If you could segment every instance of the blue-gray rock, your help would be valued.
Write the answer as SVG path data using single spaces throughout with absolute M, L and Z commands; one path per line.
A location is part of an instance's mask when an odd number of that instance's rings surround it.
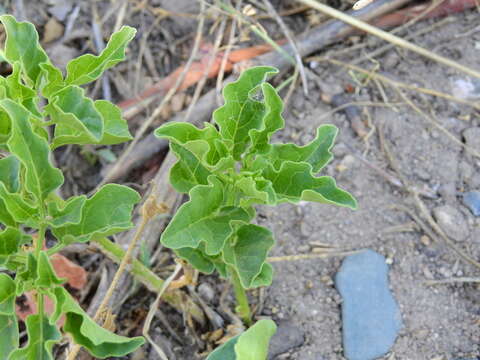
M 463 200 L 464 204 L 468 207 L 475 216 L 480 216 L 480 191 L 472 191 L 465 193 L 463 196 Z
M 349 360 L 368 360 L 375 359 L 387 353 L 395 341 L 398 332 L 402 326 L 401 314 L 398 306 L 389 289 L 388 282 L 388 267 L 383 256 L 371 250 L 367 250 L 357 254 L 351 255 L 344 259 L 340 270 L 336 276 L 336 286 L 343 299 L 342 307 L 343 341 L 344 355 Z
M 268 360 L 273 360 L 279 355 L 283 354 L 294 348 L 300 347 L 304 343 L 305 339 L 305 335 L 302 329 L 297 327 L 289 322 L 284 321 L 277 324 L 277 331 L 270 340 Z

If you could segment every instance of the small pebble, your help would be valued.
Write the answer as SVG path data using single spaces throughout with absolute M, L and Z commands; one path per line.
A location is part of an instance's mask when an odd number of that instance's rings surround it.
M 475 216 L 480 216 L 480 191 L 472 191 L 465 193 L 463 196 L 463 202 L 471 211 Z
M 444 230 L 447 235 L 457 241 L 463 241 L 469 235 L 469 231 L 467 223 L 463 214 L 458 210 L 452 206 L 448 205 L 444 205 L 433 209 L 433 214 L 440 227 Z

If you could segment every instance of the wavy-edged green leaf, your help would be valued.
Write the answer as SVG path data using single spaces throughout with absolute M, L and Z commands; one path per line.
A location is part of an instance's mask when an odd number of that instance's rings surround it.
M 53 167 L 49 159 L 50 151 L 46 140 L 33 132 L 29 119 L 30 115 L 26 109 L 9 99 L 0 100 L 0 108 L 7 112 L 12 121 L 12 132 L 7 144 L 10 151 L 13 154 L 21 161 L 25 168 L 25 188 L 35 196 L 38 201 L 42 201 L 47 197 L 49 193 L 56 189 L 62 184 L 64 179 L 61 171 Z
M 269 151 L 271 146 L 269 144 L 271 135 L 284 127 L 284 121 L 282 116 L 283 106 L 283 102 L 273 86 L 268 83 L 262 83 L 261 87 L 263 95 L 263 100 L 265 108 L 265 113 L 262 122 L 262 127 L 259 129 L 254 129 L 250 130 L 249 135 L 252 143 L 250 152 L 255 153 L 264 153 Z
M 38 276 L 37 270 L 38 268 L 38 264 L 33 252 L 27 253 L 27 258 L 26 262 L 24 266 L 21 270 L 17 272 L 17 277 L 20 281 L 19 282 L 19 286 L 17 286 L 17 297 L 23 293 L 32 289 L 35 282 Z
M 272 159 L 275 168 L 278 170 L 284 161 L 303 162 L 309 163 L 312 167 L 313 173 L 318 173 L 333 157 L 330 151 L 334 143 L 338 130 L 334 125 L 321 125 L 317 130 L 317 137 L 311 142 L 304 146 L 298 146 L 294 144 L 273 144 L 271 152 L 268 156 Z
M 9 76 L 5 78 L 5 83 L 7 91 L 7 96 L 13 100 L 21 104 L 26 108 L 33 114 L 38 117 L 42 116 L 41 115 L 37 105 L 39 99 L 36 92 L 31 88 L 27 86 L 23 85 L 21 75 L 21 65 L 18 61 L 13 64 L 12 68 L 12 72 Z
M 185 260 L 189 262 L 188 263 L 201 272 L 207 274 L 211 274 L 215 269 L 215 267 L 211 260 L 200 250 L 186 247 L 175 250 L 176 255 Z
M 209 178 L 209 185 L 199 185 L 193 188 L 190 192 L 190 200 L 181 206 L 161 236 L 161 242 L 166 246 L 173 249 L 188 248 L 197 248 L 203 241 L 205 244 L 205 251 L 207 255 L 214 255 L 220 252 L 226 240 L 233 232 L 231 221 L 250 221 L 250 215 L 242 208 L 224 205 L 227 194 L 223 184 L 213 176 Z
M 67 65 L 67 72 L 66 83 L 69 84 L 82 85 L 93 81 L 100 77 L 103 72 L 109 68 L 124 60 L 125 56 L 125 50 L 127 45 L 135 36 L 136 30 L 133 28 L 128 26 L 124 26 L 112 35 L 105 48 L 100 55 L 96 56 L 91 54 L 86 54 L 70 61 Z
M 271 165 L 265 168 L 263 175 L 266 179 L 271 181 L 277 196 L 278 202 L 292 202 L 296 203 L 302 200 L 323 203 L 333 204 L 356 209 L 357 203 L 355 199 L 347 192 L 338 188 L 334 179 L 328 176 L 316 177 L 312 176 L 312 166 L 304 162 L 297 163 L 289 161 L 285 161 L 277 172 Z
M 206 360 L 267 360 L 269 343 L 271 338 L 276 332 L 276 325 L 271 319 L 261 319 L 243 333 L 232 338 L 209 354 Z
M 0 265 L 5 264 L 8 260 L 9 256 L 14 254 L 18 251 L 21 246 L 27 242 L 28 237 L 16 228 L 8 227 L 0 232 Z
M 272 282 L 273 278 L 274 271 L 272 265 L 266 262 L 262 265 L 262 267 L 260 272 L 253 280 L 251 286 L 253 288 L 261 287 L 266 286 L 270 286 Z
M 170 174 L 170 178 L 172 185 L 177 191 L 185 193 L 189 191 L 195 186 L 199 184 L 204 185 L 208 184 L 207 178 L 214 172 L 233 167 L 234 161 L 223 142 L 219 133 L 213 125 L 206 123 L 204 129 L 199 129 L 190 123 L 178 122 L 174 122 L 163 125 L 155 131 L 155 135 L 160 138 L 165 138 L 171 141 L 170 147 L 177 157 L 178 161 L 172 168 Z
M 4 223 L 7 225 L 14 226 L 16 222 L 23 223 L 31 227 L 38 228 L 38 222 L 39 218 L 38 213 L 38 209 L 32 205 L 26 202 L 19 193 L 10 193 L 5 187 L 4 183 L 0 182 L 0 201 L 4 205 L 7 212 L 13 221 L 13 223 Z
M 52 149 L 67 144 L 89 144 L 99 142 L 102 138 L 104 131 L 104 123 L 101 115 L 94 106 L 94 102 L 89 98 L 84 96 L 84 89 L 74 85 L 66 87 L 55 94 L 55 98 L 45 107 L 45 111 L 56 125 L 52 145 Z
M 237 342 L 234 347 L 236 355 L 236 360 L 266 360 L 267 358 L 270 339 L 275 333 L 277 328 L 275 323 L 269 319 L 262 319 L 257 322 L 245 332 L 241 334 Z
M 200 157 L 208 151 L 208 144 L 203 141 L 193 141 L 184 146 L 179 145 L 175 143 L 170 143 L 170 148 L 175 154 L 178 159 L 177 163 L 170 169 L 170 181 L 172 185 L 178 192 L 185 193 L 189 192 L 193 188 L 198 185 L 208 185 L 208 177 L 213 174 L 201 161 Z
M 65 87 L 65 84 L 63 78 L 62 72 L 57 68 L 50 63 L 44 63 L 39 65 L 43 72 L 43 76 L 41 78 L 41 82 L 39 87 L 43 96 L 49 98 L 57 93 L 57 92 Z
M 178 145 L 185 146 L 187 143 L 202 140 L 208 144 L 208 147 L 199 147 L 197 152 L 194 153 L 200 161 L 209 168 L 218 168 L 217 163 L 223 158 L 228 158 L 228 150 L 223 143 L 221 136 L 217 129 L 211 123 L 205 123 L 203 129 L 199 129 L 190 123 L 180 122 L 171 122 L 162 126 L 155 131 L 155 136 L 168 139 L 170 141 L 174 142 Z M 195 147 L 190 150 L 195 150 Z
M 16 285 L 14 280 L 6 274 L 2 273 L 0 275 L 0 347 L 1 353 L 0 357 L 7 359 L 11 352 L 18 348 L 19 344 L 19 335 L 18 322 L 15 313 L 15 307 Z
M 276 202 L 276 195 L 274 190 L 270 181 L 263 179 L 255 179 L 249 176 L 245 176 L 238 180 L 235 184 L 236 187 L 241 190 L 244 196 L 241 200 L 241 206 L 248 206 L 256 203 L 259 204 L 263 204 L 274 205 Z
M 241 335 L 238 335 L 230 339 L 225 343 L 217 348 L 212 352 L 209 355 L 206 359 L 207 360 L 238 360 L 236 355 L 235 352 L 235 346 L 237 343 Z
M 5 50 L 4 54 L 9 63 L 13 64 L 17 61 L 21 62 L 22 69 L 31 81 L 33 85 L 37 84 L 41 71 L 40 64 L 49 62 L 48 58 L 45 52 L 39 44 L 38 38 L 38 34 L 35 28 L 31 23 L 25 22 L 17 22 L 13 16 L 9 15 L 0 15 L 0 20 L 5 27 L 7 37 L 5 45 Z
M 11 130 L 11 122 L 9 117 L 4 111 L 0 111 L 0 149 L 4 149 L 7 141 L 10 136 Z M 1 99 L 5 98 L 6 97 L 1 97 Z
M 0 315 L 0 343 L 1 355 L 3 359 L 8 359 L 10 354 L 19 347 L 19 334 L 18 321 L 16 315 Z M 1 314 L 1 308 L 0 311 Z
M 261 130 L 264 128 L 263 119 L 266 109 L 264 103 L 255 98 L 255 92 L 258 91 L 258 86 L 263 83 L 270 74 L 274 74 L 279 71 L 272 67 L 261 66 L 251 68 L 243 72 L 237 81 L 231 83 L 224 87 L 223 94 L 226 103 L 213 113 L 213 118 L 220 128 L 220 135 L 230 143 L 233 158 L 239 161 L 242 153 L 246 150 L 249 140 L 249 132 L 253 129 Z M 267 129 L 266 133 L 270 132 Z
M 56 287 L 51 293 L 52 297 L 56 302 L 56 310 L 52 318 L 52 323 L 56 322 L 63 313 L 66 317 L 63 330 L 71 335 L 75 343 L 82 346 L 93 356 L 97 358 L 116 357 L 124 356 L 134 351 L 139 347 L 144 344 L 144 339 L 140 337 L 129 338 L 117 335 L 96 324 L 84 311 L 64 288 L 60 287 Z
M 102 187 L 90 198 L 86 200 L 82 210 L 82 217 L 79 224 L 69 225 L 53 229 L 52 230 L 57 239 L 61 240 L 66 236 L 72 236 L 76 237 L 78 241 L 86 242 L 93 238 L 109 236 L 128 229 L 132 227 L 131 215 L 134 205 L 141 199 L 137 192 L 128 187 L 115 184 L 107 184 Z
M 52 286 L 61 285 L 67 281 L 64 279 L 58 278 L 48 257 L 45 251 L 41 251 L 38 260 L 37 271 L 38 277 L 35 282 L 36 287 L 52 288 Z
M 69 225 L 79 224 L 81 220 L 82 216 L 82 211 L 86 200 L 86 196 L 82 195 L 72 197 L 62 204 L 61 205 L 56 202 L 52 201 L 47 204 L 49 218 L 48 222 L 52 227 L 56 228 L 64 226 Z
M 102 117 L 104 124 L 104 132 L 102 137 L 99 142 L 94 144 L 111 145 L 121 143 L 132 139 L 126 120 L 122 118 L 121 111 L 117 106 L 105 100 L 97 100 L 95 103 L 95 107 Z
M 0 304 L 3 304 L 7 302 L 12 300 L 15 296 L 16 292 L 16 286 L 15 281 L 8 275 L 0 272 Z M 11 315 L 15 313 L 14 303 L 10 304 L 6 307 L 2 308 L 2 314 L 6 314 Z
M 20 184 L 19 180 L 20 170 L 20 163 L 16 157 L 11 155 L 0 160 L 0 182 L 3 182 L 7 190 L 12 193 L 19 191 Z
M 270 285 L 272 273 L 264 273 L 269 270 L 267 269 L 262 273 L 262 269 L 266 261 L 267 255 L 274 243 L 273 235 L 270 230 L 260 226 L 252 224 L 247 224 L 239 227 L 234 237 L 225 245 L 224 252 L 224 260 L 231 265 L 238 273 L 242 286 L 246 289 L 254 287 L 254 285 Z M 261 274 L 261 281 L 256 281 L 257 277 Z M 270 279 L 265 279 L 266 275 L 270 275 Z
M 60 341 L 61 335 L 56 326 L 51 324 L 47 316 L 43 314 L 42 318 L 38 313 L 27 317 L 26 322 L 28 337 L 28 341 L 27 345 L 20 349 L 18 349 L 12 352 L 8 360 L 54 360 L 52 354 L 52 348 L 54 344 Z

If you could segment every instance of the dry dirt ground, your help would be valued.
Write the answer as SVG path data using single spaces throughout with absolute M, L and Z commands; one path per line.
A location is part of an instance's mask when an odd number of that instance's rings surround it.
M 357 211 L 309 203 L 301 206 L 283 205 L 276 209 L 262 208 L 263 223 L 272 226 L 278 242 L 273 251 L 276 256 L 311 252 L 313 242 L 325 243 L 344 249 L 371 248 L 391 260 L 390 285 L 401 309 L 404 326 L 386 359 L 477 359 L 479 352 L 479 289 L 475 283 L 453 283 L 429 286 L 424 281 L 476 275 L 478 269 L 464 262 L 438 238 L 432 239 L 412 225 L 412 218 L 403 212 L 392 209 L 392 205 L 402 205 L 417 212 L 411 196 L 387 183 L 382 176 L 351 155 L 348 144 L 370 162 L 393 174 L 385 154 L 380 147 L 378 135 L 382 127 L 387 141 L 403 175 L 414 185 L 438 191 L 438 199 L 424 199 L 430 210 L 447 204 L 458 210 L 462 218 L 452 226 L 459 232 L 464 225 L 466 237 L 455 244 L 476 259 L 480 258 L 480 218 L 475 218 L 461 201 L 461 192 L 480 188 L 480 160 L 467 153 L 430 122 L 404 104 L 388 107 L 368 107 L 371 124 L 376 130 L 365 144 L 355 136 L 345 115 L 337 113 L 324 117 L 332 108 L 319 100 L 319 86 L 311 82 L 310 97 L 306 99 L 300 89 L 294 94 L 286 119 L 287 126 L 280 138 L 285 141 L 306 142 L 312 138 L 316 127 L 325 123 L 333 123 L 340 128 L 333 162 L 328 166 L 327 173 L 334 176 L 340 185 L 355 195 L 360 205 Z M 342 352 L 340 306 L 342 301 L 332 281 L 341 264 L 341 256 L 325 259 L 275 262 L 275 281 L 266 293 L 265 314 L 273 314 L 273 319 L 289 323 L 304 332 L 305 342 L 287 355 L 285 359 L 320 360 L 343 360 Z M 379 68 L 393 79 L 449 93 L 455 93 L 454 81 L 467 78 L 449 69 L 411 54 L 396 50 L 391 50 L 378 59 Z M 414 38 L 417 44 L 451 57 L 474 68 L 478 68 L 480 33 L 461 36 L 478 23 L 471 14 L 455 16 L 452 22 L 425 36 Z M 480 126 L 479 118 L 470 108 L 413 92 L 408 95 L 417 100 L 426 112 L 434 115 L 435 120 L 462 142 L 462 130 Z M 329 65 L 316 68 L 321 88 L 332 89 L 352 80 L 350 76 Z M 361 89 L 359 96 L 352 97 L 353 101 L 382 101 L 376 82 L 372 81 Z M 404 101 L 386 85 L 385 94 L 391 103 Z M 360 54 L 353 52 L 343 59 L 348 62 Z M 425 22 L 411 30 L 415 31 L 433 24 Z M 377 62 L 364 62 L 365 67 L 374 68 Z M 480 149 L 480 138 L 469 144 Z
M 351 192 L 360 203 L 357 211 L 316 204 L 284 205 L 274 209 L 265 207 L 259 209 L 259 223 L 270 227 L 278 240 L 272 255 L 279 256 L 314 253 L 315 243 L 330 244 L 336 251 L 372 249 L 386 256 L 390 263 L 390 286 L 401 309 L 404 326 L 386 359 L 436 360 L 475 359 L 480 355 L 479 307 L 480 289 L 473 282 L 430 285 L 425 281 L 477 276 L 478 269 L 462 260 L 436 236 L 431 238 L 406 212 L 392 209 L 392 205 L 401 205 L 419 214 L 410 194 L 389 184 L 385 178 L 352 155 L 351 148 L 371 163 L 398 178 L 399 174 L 392 169 L 379 141 L 379 134 L 383 131 L 387 143 L 395 157 L 402 175 L 419 188 L 431 189 L 438 196 L 434 199 L 422 199 L 430 211 L 446 204 L 460 212 L 460 219 L 455 221 L 451 231 L 465 235 L 456 245 L 473 258 L 480 259 L 480 218 L 476 218 L 461 202 L 461 192 L 480 189 L 480 159 L 472 156 L 424 117 L 414 110 L 387 84 L 359 76 L 332 65 L 307 61 L 306 63 L 318 76 L 310 76 L 308 97 L 298 88 L 292 96 L 285 112 L 286 128 L 275 139 L 302 144 L 312 139 L 318 126 L 327 123 L 338 125 L 340 131 L 334 151 L 335 157 L 325 171 L 336 178 L 340 186 Z M 288 333 L 295 334 L 298 346 L 275 358 L 282 359 L 321 360 L 342 360 L 341 301 L 333 280 L 342 260 L 341 255 L 325 258 L 275 262 L 275 279 L 273 285 L 264 291 L 263 315 L 272 317 Z M 466 76 L 428 60 L 398 49 L 392 49 L 384 54 L 364 62 L 360 65 L 406 83 L 464 96 L 454 85 L 457 80 L 470 81 Z M 422 36 L 415 36 L 413 42 L 477 69 L 480 69 L 480 31 L 471 30 L 479 27 L 478 12 L 470 12 L 450 17 L 450 21 Z M 470 107 L 411 90 L 404 93 L 429 116 L 463 142 L 462 131 L 480 126 L 480 118 Z M 360 107 L 363 119 L 369 123 L 370 136 L 365 142 L 355 134 L 345 114 L 320 100 L 320 92 L 332 94 L 342 92 L 346 84 L 353 84 L 359 92 L 350 95 L 352 102 L 373 102 L 372 106 Z M 384 44 L 369 37 L 357 39 L 368 47 L 336 55 L 348 45 L 340 44 L 322 53 L 349 62 Z M 95 185 L 99 171 L 94 169 L 83 159 L 75 170 L 85 183 L 77 186 L 87 189 Z M 182 352 L 182 344 L 169 338 L 159 322 L 153 333 L 164 333 L 178 359 L 192 359 L 196 349 L 189 347 L 189 353 Z M 179 61 L 177 57 L 173 63 L 161 62 L 158 66 L 160 77 L 171 72 Z M 433 25 L 436 20 L 418 23 L 400 35 L 409 35 Z M 168 46 L 156 43 L 155 33 L 150 39 L 154 52 L 157 46 L 168 54 Z M 176 328 L 182 328 L 181 317 L 177 315 L 170 318 Z M 150 26 L 149 19 L 134 18 L 133 22 Z M 469 145 L 480 151 L 480 139 L 473 139 Z M 215 304 L 223 286 L 214 286 Z M 79 23 L 89 23 L 89 16 L 80 14 Z M 213 277 L 200 278 L 213 285 L 219 282 Z M 98 2 L 99 7 L 109 6 L 110 2 Z

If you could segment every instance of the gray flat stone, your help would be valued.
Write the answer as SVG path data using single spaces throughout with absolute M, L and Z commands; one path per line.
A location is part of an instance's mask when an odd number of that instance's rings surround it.
M 464 204 L 468 207 L 475 216 L 480 216 L 480 191 L 472 191 L 465 193 L 463 196 L 463 200 Z
M 398 306 L 389 289 L 388 282 L 388 267 L 383 256 L 371 250 L 367 250 L 357 254 L 351 255 L 344 259 L 340 270 L 336 276 L 336 286 L 343 299 L 342 307 L 343 339 L 344 356 L 349 360 L 373 360 L 387 353 L 394 343 L 398 333 L 402 326 L 401 314 Z
M 282 322 L 277 324 L 277 330 L 270 342 L 268 360 L 274 360 L 278 356 L 287 352 L 292 349 L 300 346 L 304 344 L 305 339 L 305 335 L 303 330 L 297 327 L 286 322 Z

